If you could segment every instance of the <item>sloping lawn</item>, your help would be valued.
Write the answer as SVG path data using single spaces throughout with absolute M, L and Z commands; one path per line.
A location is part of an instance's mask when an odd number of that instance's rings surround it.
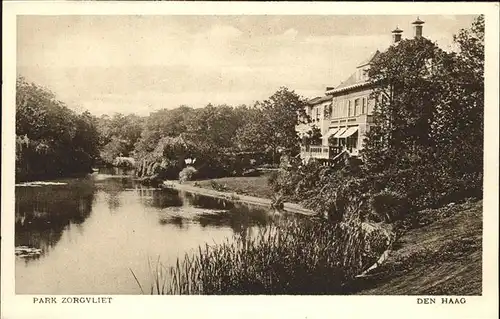
M 229 177 L 206 180 L 194 181 L 187 182 L 192 185 L 213 190 L 213 183 L 216 183 L 222 188 L 218 190 L 245 195 L 271 199 L 273 194 L 272 190 L 268 183 L 268 179 L 269 173 L 263 173 L 262 175 L 254 177 Z
M 482 291 L 482 200 L 474 203 L 470 203 L 437 209 L 421 211 L 411 222 L 409 228 L 397 241 L 387 262 L 383 265 L 370 277 L 361 279 L 357 284 L 359 294 L 372 295 L 481 295 Z

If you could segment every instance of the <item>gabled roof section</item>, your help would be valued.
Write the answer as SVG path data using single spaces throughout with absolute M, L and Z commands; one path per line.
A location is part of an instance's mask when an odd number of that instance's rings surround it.
M 354 85 L 355 84 L 357 84 L 357 72 L 354 72 L 344 81 L 336 87 L 333 89 L 336 90 Z M 365 81 L 360 81 L 363 82 Z
M 358 64 L 357 68 L 359 68 L 367 65 L 371 63 L 380 53 L 380 52 L 381 51 L 377 50 L 373 53 L 366 59 L 359 64 Z
M 330 96 L 322 96 L 320 97 L 316 97 L 308 101 L 308 104 L 311 105 L 316 105 L 324 102 L 327 101 L 331 100 L 333 98 Z
M 321 99 L 321 97 L 315 97 L 311 99 L 306 102 L 311 105 L 317 104 L 317 101 Z
M 363 86 L 368 83 L 366 80 L 359 78 L 358 73 L 358 69 L 370 64 L 381 52 L 377 50 L 368 57 L 368 58 L 363 61 L 357 66 L 357 70 L 350 75 L 347 79 L 331 90 L 327 90 L 326 94 L 332 94 L 349 90 L 350 89 L 359 87 Z

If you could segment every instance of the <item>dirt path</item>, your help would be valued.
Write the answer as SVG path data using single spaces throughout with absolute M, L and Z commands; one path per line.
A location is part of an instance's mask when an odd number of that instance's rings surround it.
M 176 181 L 166 181 L 163 183 L 163 187 L 176 189 L 194 193 L 202 195 L 225 199 L 237 202 L 240 202 L 270 208 L 272 202 L 270 199 L 251 196 L 234 193 L 217 191 L 215 190 L 199 187 L 194 186 L 190 184 L 180 183 Z M 288 212 L 298 213 L 311 216 L 316 214 L 312 211 L 304 208 L 297 204 L 291 203 L 284 203 L 284 210 Z

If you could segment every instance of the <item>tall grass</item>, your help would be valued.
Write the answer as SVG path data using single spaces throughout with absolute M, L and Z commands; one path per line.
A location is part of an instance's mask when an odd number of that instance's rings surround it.
M 347 284 L 353 277 L 372 264 L 382 251 L 373 251 L 373 246 L 370 247 L 370 239 L 363 230 L 360 222 L 351 222 L 347 224 L 332 224 L 321 220 L 295 219 L 282 219 L 265 228 L 258 228 L 256 233 L 252 235 L 238 234 L 224 243 L 212 246 L 207 245 L 198 248 L 198 252 L 180 259 L 173 266 L 167 267 L 158 262 L 156 266 L 151 268 L 154 274 L 150 292 L 156 294 L 335 294 L 347 293 L 349 289 Z

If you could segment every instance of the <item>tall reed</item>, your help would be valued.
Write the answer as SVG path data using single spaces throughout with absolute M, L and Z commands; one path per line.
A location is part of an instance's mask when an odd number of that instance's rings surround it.
M 153 269 L 155 274 L 150 292 L 157 294 L 335 294 L 347 293 L 346 283 L 374 262 L 382 251 L 371 251 L 370 238 L 363 229 L 361 223 L 353 221 L 348 224 L 333 224 L 320 220 L 294 218 L 292 219 L 281 219 L 267 227 L 258 228 L 255 234 L 236 234 L 224 243 L 212 246 L 199 247 L 196 254 L 186 255 L 172 266 L 164 267 L 159 261 Z M 165 271 L 157 269 L 169 269 Z

